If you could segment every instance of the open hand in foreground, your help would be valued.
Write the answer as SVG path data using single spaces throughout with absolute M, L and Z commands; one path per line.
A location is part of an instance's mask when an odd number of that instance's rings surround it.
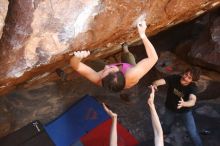
M 148 104 L 150 105 L 154 105 L 154 101 L 155 93 L 155 89 L 151 84 L 150 89 L 151 87 L 151 91 L 150 95 L 148 99 Z
M 117 118 L 117 114 L 112 112 L 103 102 L 102 104 L 104 109 L 108 115 L 112 118 Z

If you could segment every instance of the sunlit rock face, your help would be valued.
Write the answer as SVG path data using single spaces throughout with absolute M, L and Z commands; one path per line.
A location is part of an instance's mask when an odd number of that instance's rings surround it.
M 3 27 L 5 22 L 5 18 L 7 13 L 8 7 L 8 0 L 0 0 L 0 36 L 1 38 Z
M 220 5 L 219 0 L 167 0 L 163 1 L 147 0 L 134 0 L 130 1 L 124 0 L 119 1 L 115 0 L 55 0 L 14 0 L 9 3 L 8 11 L 2 36 L 0 42 L 1 53 L 0 56 L 1 69 L 0 74 L 0 94 L 6 93 L 20 84 L 37 76 L 38 78 L 49 74 L 59 67 L 64 66 L 64 61 L 69 59 L 69 53 L 76 50 L 95 50 L 101 55 L 106 55 L 116 50 L 109 49 L 125 41 L 131 42 L 137 40 L 138 36 L 135 26 L 137 21 L 141 19 L 146 19 L 148 26 L 147 34 L 152 35 L 157 33 L 174 25 L 184 21 L 188 21 L 198 16 L 208 10 Z M 94 53 L 92 56 L 97 57 Z

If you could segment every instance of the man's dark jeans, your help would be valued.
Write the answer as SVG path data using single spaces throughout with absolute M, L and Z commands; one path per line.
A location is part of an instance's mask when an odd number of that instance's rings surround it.
M 189 111 L 184 113 L 177 113 L 172 111 L 168 109 L 166 109 L 164 120 L 163 128 L 164 132 L 164 134 L 166 134 L 170 133 L 171 129 L 171 125 L 172 125 L 175 119 L 175 118 L 177 115 L 181 117 L 188 132 L 190 137 L 192 140 L 195 146 L 202 146 L 202 142 L 196 127 L 194 119 L 192 112 L 193 111 Z

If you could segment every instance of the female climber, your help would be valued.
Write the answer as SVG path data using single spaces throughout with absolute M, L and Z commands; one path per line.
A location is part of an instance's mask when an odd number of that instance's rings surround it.
M 118 92 L 124 89 L 130 88 L 138 83 L 139 80 L 154 66 L 158 59 L 157 53 L 156 52 L 153 46 L 149 40 L 148 39 L 145 33 L 146 27 L 146 22 L 144 21 L 140 21 L 137 25 L 139 35 L 143 42 L 146 51 L 147 57 L 141 60 L 136 64 L 133 55 L 129 52 L 127 44 L 123 44 L 122 46 L 123 48 L 122 63 L 118 63 L 109 65 L 106 65 L 102 70 L 98 72 L 94 70 L 90 67 L 82 62 L 80 61 L 84 58 L 86 57 L 91 53 L 88 51 L 78 51 L 74 52 L 74 56 L 70 59 L 70 64 L 73 69 L 86 78 L 92 82 L 98 85 L 108 89 L 114 92 Z

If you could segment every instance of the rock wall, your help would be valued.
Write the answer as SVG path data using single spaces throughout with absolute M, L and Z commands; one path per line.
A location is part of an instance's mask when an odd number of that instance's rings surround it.
M 219 60 L 220 56 L 220 16 L 219 18 L 220 11 L 218 10 L 203 16 L 202 18 L 198 19 L 191 25 L 192 29 L 191 37 L 187 40 L 179 45 L 175 51 L 178 55 L 186 60 L 192 64 L 201 66 L 201 67 L 219 72 L 220 72 L 220 64 Z
M 188 52 L 188 56 L 193 64 L 199 65 L 205 68 L 214 70 L 220 72 L 220 60 L 219 62 L 220 56 L 220 17 L 216 17 L 212 23 L 208 23 L 208 27 L 209 26 L 204 32 L 202 32 L 198 40 L 194 42 L 189 53 Z
M 2 35 L 2 31 L 4 26 L 5 18 L 7 13 L 8 7 L 8 0 L 0 0 L 0 39 Z
M 162 1 L 148 0 L 134 0 L 130 1 L 124 0 L 119 1 L 115 0 L 70 0 L 66 1 L 60 0 L 10 0 L 7 15 L 3 32 L 0 42 L 0 47 L 1 51 L 0 58 L 0 62 L 2 67 L 0 73 L 0 94 L 6 93 L 26 81 L 31 80 L 37 76 L 39 77 L 47 75 L 54 71 L 57 67 L 61 67 L 65 65 L 65 60 L 69 60 L 69 55 L 72 51 L 89 49 L 99 53 L 92 53 L 92 58 L 97 58 L 101 56 L 110 54 L 114 51 L 118 51 L 120 48 L 111 49 L 116 46 L 125 41 L 132 42 L 138 39 L 135 23 L 140 19 L 145 19 L 148 25 L 147 34 L 152 35 L 179 23 L 190 20 L 213 8 L 220 6 L 220 0 L 166 0 Z

